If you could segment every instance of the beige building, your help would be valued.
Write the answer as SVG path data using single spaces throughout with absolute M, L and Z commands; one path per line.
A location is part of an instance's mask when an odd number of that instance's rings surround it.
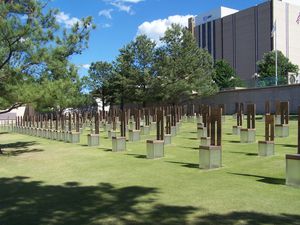
M 251 81 L 253 74 L 257 72 L 257 61 L 261 59 L 264 53 L 277 49 L 281 51 L 295 64 L 300 65 L 300 0 L 271 0 L 244 10 L 239 11 L 224 7 L 205 13 L 199 15 L 194 18 L 189 18 L 189 29 L 194 35 L 199 47 L 203 48 L 208 50 L 215 60 L 224 59 L 230 63 L 240 77 L 245 81 Z M 277 26 L 273 35 L 271 33 L 275 24 Z

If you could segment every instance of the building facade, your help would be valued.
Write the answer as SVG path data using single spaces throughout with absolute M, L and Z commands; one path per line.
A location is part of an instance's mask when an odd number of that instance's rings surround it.
M 298 40 L 300 40 L 300 1 L 290 0 L 272 0 L 244 10 L 239 11 L 223 7 L 217 10 L 214 10 L 189 19 L 189 29 L 193 34 L 199 47 L 207 49 L 215 60 L 223 59 L 229 62 L 241 79 L 245 81 L 252 81 L 253 74 L 257 72 L 257 61 L 261 59 L 265 53 L 269 52 L 276 49 L 282 51 L 284 55 L 288 57 L 294 64 L 300 65 L 300 45 Z M 275 33 L 273 29 L 276 25 Z

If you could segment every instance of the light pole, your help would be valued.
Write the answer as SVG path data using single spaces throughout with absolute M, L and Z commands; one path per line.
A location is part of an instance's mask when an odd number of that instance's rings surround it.
M 278 59 L 277 44 L 277 23 L 276 23 L 277 21 L 275 20 L 273 25 L 273 29 L 272 30 L 271 35 L 274 39 L 275 55 L 275 86 L 279 85 L 278 84 Z
M 258 80 L 260 76 L 258 73 L 253 73 L 255 74 L 251 77 L 254 79 L 255 83 L 255 87 L 259 86 L 257 85 L 258 81 Z

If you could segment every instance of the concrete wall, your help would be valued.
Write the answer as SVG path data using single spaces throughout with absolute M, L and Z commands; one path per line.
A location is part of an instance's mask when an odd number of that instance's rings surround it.
M 265 101 L 270 101 L 271 105 L 271 110 L 275 113 L 275 102 L 279 100 L 280 101 L 289 101 L 290 105 L 290 113 L 296 114 L 298 110 L 297 110 L 300 105 L 300 83 L 295 85 L 291 85 L 274 87 L 262 88 L 245 89 L 239 90 L 223 91 L 212 97 L 203 98 L 201 99 L 195 100 L 195 103 L 215 105 L 222 104 L 226 104 L 226 114 L 233 114 L 235 110 L 235 102 L 241 102 L 245 104 L 250 103 L 255 103 L 257 108 L 257 114 L 264 114 Z

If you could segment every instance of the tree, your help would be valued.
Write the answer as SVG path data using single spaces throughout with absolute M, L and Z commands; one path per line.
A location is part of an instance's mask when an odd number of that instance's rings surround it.
M 116 92 L 119 92 L 119 97 L 124 101 L 129 102 L 140 103 L 145 107 L 147 102 L 149 102 L 152 96 L 150 94 L 151 87 L 150 87 L 153 76 L 154 71 L 153 70 L 155 46 L 155 43 L 148 38 L 144 35 L 139 35 L 136 39 L 132 41 L 119 51 L 120 53 L 116 60 L 115 65 L 116 76 L 115 78 L 116 84 L 115 88 L 121 88 Z
M 190 98 L 196 95 L 201 96 L 213 94 L 217 91 L 217 87 L 213 82 L 214 71 L 212 58 L 208 52 L 198 48 L 194 39 L 190 32 L 178 25 L 172 25 L 171 29 L 168 29 L 163 39 L 163 46 L 157 48 L 154 42 L 142 34 L 121 49 L 118 56 L 113 64 L 113 71 L 108 79 L 106 78 L 108 88 L 111 92 L 109 94 L 112 98 L 114 103 L 120 103 L 122 109 L 125 103 L 137 103 L 142 104 L 144 108 L 147 103 L 161 101 L 169 102 L 174 104 L 185 98 Z M 102 88 L 104 84 L 102 78 L 105 71 L 102 64 L 101 68 L 94 66 L 90 72 L 90 79 L 93 80 L 92 76 L 96 76 L 100 80 L 99 85 L 95 81 L 95 85 Z M 99 90 L 94 87 L 93 90 Z
M 70 108 L 79 108 L 93 103 L 89 95 L 83 93 L 83 88 L 84 88 L 82 79 L 79 78 L 77 68 L 73 65 L 71 65 L 67 73 L 61 78 L 50 81 L 48 79 L 44 79 L 40 81 L 35 89 L 39 92 L 41 97 L 34 99 L 32 104 L 38 111 L 43 112 L 47 112 L 54 111 L 62 113 L 65 109 Z
M 154 56 L 156 44 L 151 40 L 144 35 L 139 35 L 141 36 L 136 37 L 135 41 L 132 43 L 133 53 L 134 60 L 132 65 L 135 71 L 136 78 L 133 78 L 137 81 L 135 82 L 136 94 L 136 101 L 142 103 L 143 107 L 145 107 L 147 102 L 151 101 L 152 97 L 150 94 L 151 82 L 154 76 L 153 63 L 154 65 Z
M 112 101 L 111 96 L 112 96 L 111 87 L 111 80 L 114 74 L 113 69 L 113 67 L 111 63 L 99 61 L 99 62 L 92 63 L 89 69 L 89 75 L 86 79 L 86 84 L 88 88 L 91 92 L 93 97 L 96 97 L 101 98 L 102 102 L 102 109 L 104 112 L 104 107 L 109 103 Z
M 156 91 L 160 91 L 160 96 L 163 100 L 174 104 L 185 98 L 190 98 L 195 94 L 199 96 L 211 95 L 217 91 L 217 87 L 213 82 L 214 72 L 212 56 L 205 50 L 198 48 L 192 34 L 186 29 L 178 25 L 173 24 L 170 29 L 167 30 L 164 37 L 162 38 L 163 46 L 157 50 L 155 68 L 157 72 L 156 74 L 157 80 L 155 81 Z
M 10 1 L 1 1 L 0 4 L 0 97 L 0 113 L 7 112 L 24 104 L 31 103 L 36 99 L 42 97 L 36 86 L 45 80 L 52 81 L 58 80 L 62 78 L 67 78 L 68 71 L 70 67 L 69 59 L 72 55 L 81 53 L 87 46 L 90 31 L 94 28 L 90 17 L 84 18 L 78 22 L 70 29 L 60 29 L 55 17 L 59 10 L 45 10 L 46 3 L 42 0 L 12 0 Z M 18 94 L 22 91 L 21 95 Z
M 229 88 L 240 86 L 244 85 L 242 83 L 242 82 L 239 77 L 237 77 L 235 72 L 234 70 L 227 61 L 223 60 L 219 60 L 218 62 L 217 60 L 214 66 L 216 72 L 214 77 L 213 79 L 217 85 L 220 89 Z
M 120 48 L 120 53 L 115 62 L 114 61 L 115 75 L 113 81 L 113 95 L 116 100 L 119 100 L 120 106 L 123 111 L 125 101 L 126 102 L 134 102 L 136 97 L 136 85 L 135 87 L 136 80 L 133 78 L 136 77 L 136 71 L 133 67 L 134 58 L 134 54 L 132 48 L 132 44 L 128 44 L 121 49 Z
M 275 68 L 275 51 L 270 51 L 272 52 L 265 53 L 262 59 L 263 60 L 258 61 L 257 64 L 258 68 L 258 72 L 260 76 L 261 79 L 268 78 L 275 78 L 275 73 L 276 75 Z M 278 58 L 277 63 L 278 61 L 278 76 L 279 80 L 284 80 L 286 83 L 288 72 L 292 72 L 297 73 L 299 69 L 297 65 L 291 63 L 287 57 L 285 57 L 281 51 L 277 51 Z

